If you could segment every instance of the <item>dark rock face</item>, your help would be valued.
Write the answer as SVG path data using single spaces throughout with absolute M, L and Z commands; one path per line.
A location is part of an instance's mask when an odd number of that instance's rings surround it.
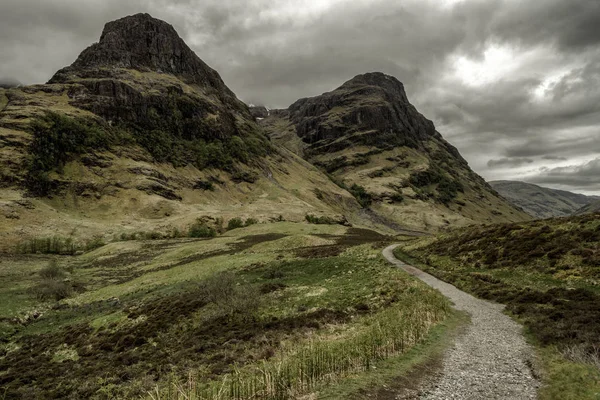
M 211 87 L 219 91 L 227 91 L 232 94 L 222 81 L 218 73 L 203 62 L 185 43 L 170 24 L 154 18 L 147 14 L 136 14 L 106 24 L 99 42 L 92 45 L 82 52 L 78 58 L 72 65 L 57 72 L 50 82 L 62 82 L 74 71 L 96 70 L 101 67 L 110 67 L 167 73 L 179 76 L 189 83 L 196 83 L 206 87 Z
M 218 73 L 203 62 L 185 43 L 170 24 L 154 18 L 147 14 L 136 14 L 106 24 L 99 42 L 85 49 L 73 64 L 57 72 L 48 83 L 75 84 L 68 93 L 73 105 L 91 111 L 112 123 L 122 124 L 140 131 L 162 131 L 184 140 L 204 139 L 208 141 L 246 135 L 249 131 L 255 131 L 254 120 L 248 109 L 223 82 Z
M 322 146 L 343 137 L 348 138 L 347 146 L 355 144 L 373 145 L 379 147 L 406 145 L 412 147 L 419 147 L 419 142 L 435 137 L 441 137 L 430 120 L 421 115 L 408 101 L 403 85 L 396 78 L 377 72 L 357 76 L 333 91 L 314 97 L 299 100 L 289 107 L 290 118 L 297 127 L 297 134 L 305 143 Z M 338 142 L 334 151 L 340 150 Z
M 267 118 L 270 114 L 269 110 L 264 106 L 250 106 L 250 111 L 253 117 L 256 118 Z

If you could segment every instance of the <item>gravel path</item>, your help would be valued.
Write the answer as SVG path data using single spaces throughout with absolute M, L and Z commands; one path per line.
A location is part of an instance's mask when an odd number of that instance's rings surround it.
M 384 257 L 393 264 L 418 278 L 439 291 L 453 302 L 455 309 L 467 312 L 471 318 L 471 324 L 466 328 L 466 332 L 458 337 L 452 348 L 447 351 L 444 357 L 442 371 L 432 377 L 415 398 L 435 400 L 442 399 L 534 399 L 539 385 L 530 368 L 533 352 L 522 335 L 522 327 L 502 312 L 505 306 L 478 299 L 418 269 L 404 263 L 394 257 L 393 249 L 399 245 L 392 245 L 383 250 Z

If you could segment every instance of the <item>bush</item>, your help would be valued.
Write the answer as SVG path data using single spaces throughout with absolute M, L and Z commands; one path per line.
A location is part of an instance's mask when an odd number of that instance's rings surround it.
M 390 197 L 393 202 L 399 203 L 403 201 L 404 199 L 403 195 L 399 193 L 395 193 Z
M 232 181 L 236 183 L 246 182 L 249 183 L 254 183 L 259 179 L 258 175 L 254 172 L 250 171 L 235 171 L 231 176 Z
M 365 189 L 365 188 L 359 185 L 355 184 L 354 184 L 349 188 L 350 193 L 354 196 L 362 207 L 365 208 L 369 207 L 372 203 L 372 197 Z
M 231 230 L 239 228 L 244 226 L 244 223 L 241 218 L 237 217 L 235 218 L 233 218 L 228 221 L 227 230 Z
M 44 279 L 40 284 L 33 288 L 33 292 L 35 296 L 38 300 L 43 301 L 53 299 L 57 301 L 70 297 L 73 293 L 73 289 L 72 285 L 68 282 L 52 279 Z
M 39 274 L 42 278 L 47 279 L 61 279 L 65 277 L 65 271 L 60 268 L 55 260 L 52 260 L 48 265 L 41 270 L 40 270 Z
M 259 303 L 259 294 L 257 289 L 251 286 L 245 285 L 240 285 L 234 274 L 230 272 L 222 272 L 203 280 L 200 284 L 200 290 L 207 302 L 217 305 L 219 311 L 225 315 L 233 316 L 237 314 L 243 318 L 249 318 L 258 309 Z
M 307 214 L 305 217 L 306 221 L 312 224 L 320 224 L 333 225 L 338 224 L 340 223 L 336 220 L 332 218 L 325 216 L 320 216 L 318 217 L 311 214 Z
M 258 220 L 253 218 L 247 218 L 244 225 L 246 226 L 250 226 L 258 223 Z
M 206 223 L 198 219 L 189 229 L 188 236 L 194 238 L 210 238 L 214 237 L 218 234 L 215 229 L 206 225 Z
M 106 244 L 101 236 L 97 236 L 92 239 L 87 241 L 85 245 L 85 251 L 91 251 L 101 247 L 105 245 Z
M 40 283 L 32 289 L 32 292 L 37 299 L 41 301 L 44 301 L 52 299 L 58 301 L 71 296 L 77 287 L 77 289 L 83 290 L 83 286 L 78 283 L 74 284 L 65 279 L 67 275 L 65 270 L 59 267 L 56 261 L 52 260 L 48 265 L 39 271 L 39 275 L 42 279 Z

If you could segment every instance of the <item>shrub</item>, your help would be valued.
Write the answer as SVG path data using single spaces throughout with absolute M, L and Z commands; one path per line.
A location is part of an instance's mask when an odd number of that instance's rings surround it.
M 256 311 L 259 305 L 259 294 L 257 289 L 251 286 L 245 285 L 240 285 L 234 274 L 230 272 L 222 272 L 203 280 L 200 284 L 200 291 L 208 303 L 214 303 L 222 314 L 231 316 L 236 315 L 246 318 L 251 317 L 254 311 Z
M 315 216 L 311 214 L 307 214 L 305 217 L 306 221 L 312 224 L 319 224 L 334 225 L 339 223 L 338 221 L 330 217 L 324 216 Z
M 231 179 L 236 183 L 246 182 L 249 183 L 254 183 L 259 179 L 258 175 L 254 172 L 250 171 L 236 171 L 231 175 Z
M 57 260 L 52 260 L 48 265 L 41 270 L 40 270 L 39 274 L 42 278 L 47 279 L 60 279 L 65 277 L 65 272 L 58 265 L 56 261 Z
M 365 189 L 365 188 L 359 185 L 355 184 L 354 184 L 349 188 L 350 193 L 354 196 L 362 207 L 365 208 L 369 207 L 372 203 L 372 197 Z
M 213 183 L 211 181 L 207 181 L 199 180 L 199 182 L 198 180 L 194 186 L 194 189 L 213 191 L 215 190 Z
M 393 202 L 401 203 L 404 199 L 404 197 L 399 193 L 395 193 L 390 197 Z
M 35 296 L 38 300 L 43 301 L 53 299 L 57 301 L 70 297 L 73 293 L 73 289 L 72 285 L 68 282 L 63 281 L 54 279 L 44 279 L 41 283 L 33 288 L 33 292 Z
M 233 218 L 228 221 L 227 230 L 231 230 L 239 228 L 244 226 L 244 223 L 241 218 L 237 217 L 235 218 Z
M 101 236 L 97 236 L 92 239 L 87 241 L 85 245 L 85 251 L 91 251 L 101 247 L 105 245 L 106 244 Z
M 253 218 L 247 218 L 244 225 L 246 226 L 250 226 L 258 223 L 258 220 Z
M 217 233 L 215 229 L 206 225 L 206 223 L 198 219 L 189 229 L 188 236 L 194 238 L 210 238 L 215 237 Z

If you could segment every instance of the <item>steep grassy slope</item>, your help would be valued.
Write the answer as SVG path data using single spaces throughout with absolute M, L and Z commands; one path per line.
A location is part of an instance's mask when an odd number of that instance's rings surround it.
M 536 218 L 547 218 L 571 215 L 578 210 L 594 201 L 594 197 L 571 192 L 547 188 L 523 182 L 513 181 L 493 181 L 489 184 L 505 198 L 515 205 L 521 208 L 529 214 Z
M 323 215 L 339 220 L 345 215 L 350 222 L 370 226 L 376 225 L 358 214 L 361 207 L 352 195 L 334 184 L 316 168 L 287 150 L 275 148 L 242 102 L 226 87 L 217 73 L 201 61 L 185 44 L 170 25 L 143 13 L 106 24 L 100 42 L 84 51 L 72 65 L 59 71 L 48 84 L 0 90 L 0 212 L 4 222 L 0 226 L 0 250 L 10 250 L 23 240 L 56 235 L 88 240 L 98 235 L 107 240 L 125 233 L 184 229 L 198 217 L 229 219 L 234 217 L 302 221 L 306 214 Z
M 77 257 L 13 256 L 0 264 L 0 391 L 6 399 L 19 398 L 139 398 L 158 387 L 165 399 L 173 383 L 187 381 L 190 373 L 198 389 L 227 386 L 227 395 L 250 389 L 249 385 L 235 386 L 232 376 L 259 389 L 265 373 L 279 380 L 285 378 L 275 373 L 282 364 L 318 367 L 301 386 L 285 386 L 298 394 L 322 390 L 321 385 L 345 376 L 355 380 L 381 360 L 402 354 L 426 337 L 430 329 L 449 314 L 448 302 L 439 294 L 399 270 L 390 267 L 378 253 L 391 238 L 369 231 L 339 226 L 295 224 L 284 222 L 234 229 L 213 239 L 183 239 L 115 242 Z M 40 295 L 63 285 L 72 285 L 74 290 L 60 301 Z M 323 351 L 336 363 L 323 364 Z
M 380 73 L 358 75 L 335 90 L 316 97 L 298 100 L 286 110 L 274 110 L 260 122 L 270 134 L 273 141 L 304 157 L 330 175 L 332 179 L 353 192 L 364 206 L 368 206 L 376 214 L 395 223 L 420 229 L 437 230 L 445 227 L 484 222 L 522 221 L 530 217 L 497 195 L 484 180 L 472 171 L 456 149 L 443 139 L 432 123 L 420 114 L 408 101 L 402 84 L 394 78 Z
M 418 258 L 410 260 L 438 277 L 478 296 L 506 304 L 509 312 L 523 323 L 534 340 L 543 349 L 541 353 L 546 367 L 545 381 L 547 385 L 541 398 L 559 398 L 596 399 L 600 388 L 600 275 L 600 214 L 588 214 L 583 216 L 551 219 L 526 223 L 466 228 L 435 238 L 421 239 L 399 250 L 398 257 L 405 257 L 406 253 Z

